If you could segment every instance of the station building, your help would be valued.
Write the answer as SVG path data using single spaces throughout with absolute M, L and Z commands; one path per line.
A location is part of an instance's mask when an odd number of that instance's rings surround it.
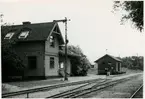
M 33 24 L 30 22 L 22 22 L 24 23 L 20 25 L 4 26 L 2 28 L 2 34 L 3 38 L 2 39 L 6 41 L 15 41 L 16 43 L 14 49 L 19 57 L 20 57 L 22 61 L 24 66 L 26 67 L 24 71 L 24 77 L 28 77 L 32 78 L 34 77 L 39 78 L 37 77 L 43 78 L 55 76 L 59 76 L 59 72 L 60 68 L 62 71 L 64 68 L 64 60 L 65 60 L 63 47 L 64 45 L 64 40 L 58 24 L 56 22 L 38 23 Z M 71 58 L 74 58 L 79 57 L 79 56 L 73 53 L 68 52 L 67 65 L 67 71 L 68 75 L 71 75 L 71 67 L 72 69 L 71 62 Z

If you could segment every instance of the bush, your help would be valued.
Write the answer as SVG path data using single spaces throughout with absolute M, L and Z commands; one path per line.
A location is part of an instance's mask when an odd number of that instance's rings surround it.
M 91 65 L 89 61 L 85 55 L 83 53 L 79 46 L 74 46 L 70 45 L 72 46 L 68 46 L 68 50 L 73 53 L 77 55 L 78 55 L 78 56 L 71 58 L 72 70 L 72 75 L 77 76 L 86 76 L 89 68 L 90 68 Z
M 26 67 L 22 64 L 22 60 L 18 56 L 14 50 L 13 47 L 15 43 L 11 42 L 2 41 L 2 82 L 7 81 L 9 81 L 15 78 L 12 78 L 12 76 L 15 76 L 16 79 L 17 76 L 21 76 L 21 77 L 23 76 L 23 72 L 25 68 Z

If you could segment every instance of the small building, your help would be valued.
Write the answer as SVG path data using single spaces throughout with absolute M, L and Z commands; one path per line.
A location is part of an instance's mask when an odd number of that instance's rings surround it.
M 94 65 L 97 67 L 98 73 L 96 74 L 106 74 L 107 70 L 108 72 L 109 70 L 110 74 L 115 74 L 119 72 L 121 72 L 121 60 L 118 58 L 107 54 L 95 61 L 96 64 Z
M 24 77 L 27 78 L 43 78 L 55 76 L 59 76 L 59 72 L 60 68 L 62 71 L 64 68 L 64 61 L 65 59 L 64 54 L 64 50 L 62 50 L 64 45 L 64 41 L 59 27 L 57 23 L 55 22 L 39 23 L 31 24 L 31 22 L 23 22 L 23 24 L 22 25 L 4 26 L 2 28 L 2 32 L 3 38 L 1 39 L 8 41 L 15 41 L 16 43 L 14 47 L 14 49 L 17 53 L 17 54 L 21 59 L 23 61 L 23 65 L 26 67 L 24 71 Z M 67 67 L 67 72 L 70 76 L 71 72 L 71 63 L 70 59 L 73 58 L 77 57 L 79 56 L 68 52 Z

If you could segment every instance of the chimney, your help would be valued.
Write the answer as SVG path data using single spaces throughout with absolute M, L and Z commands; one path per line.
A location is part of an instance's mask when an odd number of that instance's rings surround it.
M 24 22 L 23 23 L 22 21 L 23 25 L 27 25 L 32 23 L 28 21 Z

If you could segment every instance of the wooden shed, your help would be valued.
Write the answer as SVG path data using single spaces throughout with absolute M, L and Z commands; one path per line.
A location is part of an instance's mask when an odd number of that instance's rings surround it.
M 98 74 L 106 74 L 107 70 L 108 72 L 109 70 L 110 74 L 115 74 L 119 72 L 121 72 L 121 61 L 122 63 L 121 59 L 118 58 L 107 54 L 95 61 L 96 64 L 95 64 L 97 67 Z

